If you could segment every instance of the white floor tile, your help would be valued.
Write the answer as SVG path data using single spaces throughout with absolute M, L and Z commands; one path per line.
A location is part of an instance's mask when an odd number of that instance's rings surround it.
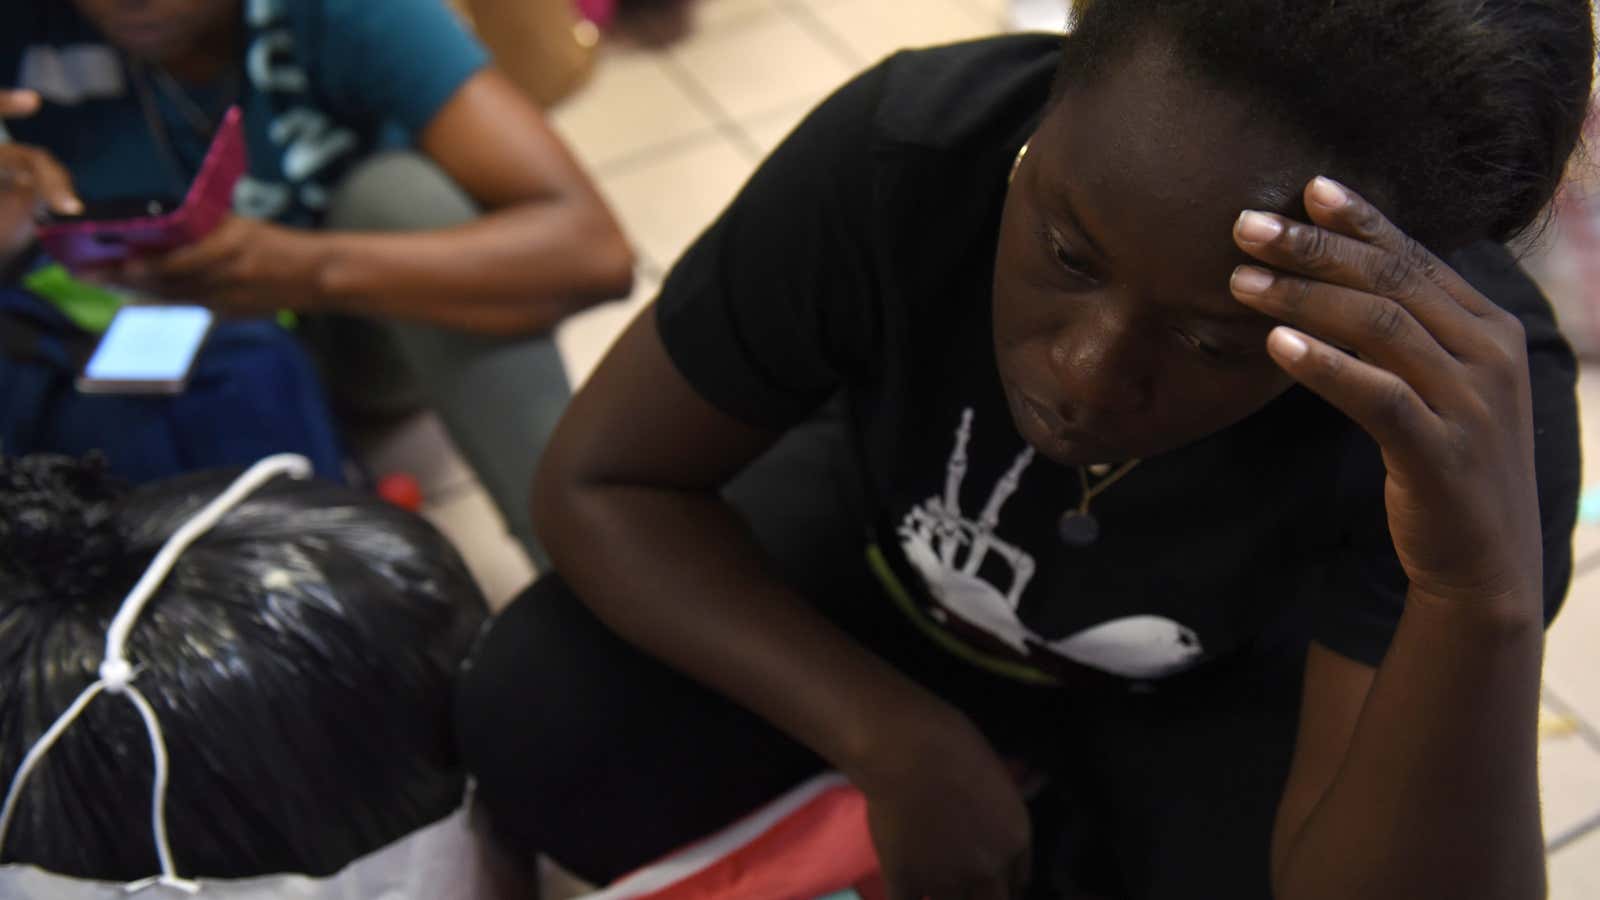
M 752 18 L 780 16 L 782 13 L 776 0 L 699 0 L 694 9 L 694 22 L 696 28 L 704 31 L 747 22 Z
M 902 48 L 942 44 L 997 33 L 996 23 L 959 0 L 873 0 L 875 1 L 829 5 L 814 9 L 814 13 L 852 52 L 861 65 L 871 64 Z
M 650 51 L 607 49 L 600 59 L 591 82 L 552 113 L 552 122 L 577 156 L 590 168 L 601 171 L 609 164 L 636 156 L 653 148 L 674 144 L 695 136 L 712 133 L 716 126 L 711 118 L 664 68 L 662 55 Z
M 622 331 L 655 296 L 660 287 L 656 280 L 641 276 L 636 279 L 634 292 L 629 298 L 593 308 L 564 322 L 555 335 L 566 368 L 570 382 L 576 392 Z
M 997 0 L 985 4 L 986 7 L 996 7 L 1004 19 L 1008 28 L 1021 31 L 1064 31 L 1067 25 L 1069 0 Z
M 668 268 L 689 244 L 721 212 L 751 172 L 755 164 L 732 143 L 720 135 L 600 177 L 601 186 L 633 240 L 650 260 L 663 269 Z
M 1549 864 L 1549 900 L 1593 900 L 1600 897 L 1600 832 L 1596 832 L 1552 855 Z
M 763 155 L 770 154 L 782 141 L 814 108 L 814 104 L 802 103 L 788 108 L 740 122 L 739 126 L 760 150 Z
M 974 10 L 997 30 L 1004 28 L 1010 23 L 1013 5 L 1017 0 L 959 0 L 965 5 Z M 1056 0 L 1062 8 L 1062 20 L 1065 21 L 1065 11 L 1068 0 Z
M 852 75 L 855 67 L 841 60 L 835 52 L 790 16 L 760 16 L 725 27 L 700 31 L 668 52 L 730 118 L 741 119 L 808 101 L 815 102 Z
M 536 573 L 521 546 L 507 533 L 504 523 L 482 486 L 475 485 L 442 503 L 428 505 L 422 512 L 457 548 L 485 595 L 491 610 L 498 611 L 532 582 Z
M 1600 364 L 1590 362 L 1582 366 L 1579 373 L 1578 388 L 1585 484 L 1600 486 Z
M 1600 753 L 1575 729 L 1556 732 L 1540 741 L 1541 792 L 1546 840 L 1556 841 L 1576 826 L 1593 818 L 1600 810 Z
M 1600 569 L 1575 577 L 1563 609 L 1548 634 L 1545 670 L 1546 683 L 1589 722 L 1600 726 L 1600 654 L 1595 651 L 1600 645 Z M 1580 420 L 1582 424 L 1585 482 L 1590 487 L 1600 487 L 1600 367 L 1591 365 L 1583 367 L 1579 381 Z M 1574 536 L 1573 551 L 1575 563 L 1580 563 L 1592 553 L 1600 552 L 1600 524 L 1580 523 Z
M 433 411 L 422 411 L 386 427 L 366 431 L 356 441 L 356 451 L 375 480 L 397 473 L 408 474 L 417 480 L 426 499 L 446 494 L 474 480 L 475 476 L 451 440 L 445 428 Z
M 1595 652 L 1600 643 L 1600 572 L 1593 572 L 1576 581 L 1561 612 L 1547 634 L 1544 676 L 1546 685 L 1588 722 L 1600 726 L 1600 653 Z

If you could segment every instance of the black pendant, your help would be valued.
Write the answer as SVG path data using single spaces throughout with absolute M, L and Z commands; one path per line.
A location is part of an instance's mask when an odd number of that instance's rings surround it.
M 1098 521 L 1092 514 L 1075 510 L 1067 510 L 1058 521 L 1058 534 L 1061 541 L 1068 546 L 1076 548 L 1088 547 L 1096 542 L 1100 533 Z

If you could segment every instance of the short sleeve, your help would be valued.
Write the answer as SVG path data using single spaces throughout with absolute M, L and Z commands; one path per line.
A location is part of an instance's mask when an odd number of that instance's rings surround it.
M 874 236 L 881 233 L 875 196 L 873 122 L 885 81 L 881 65 L 840 89 L 811 114 L 758 169 L 724 213 L 684 254 L 665 282 L 656 306 L 658 327 L 666 349 L 678 370 L 705 399 L 735 418 L 760 427 L 781 428 L 802 419 L 871 363 L 880 323 L 880 298 L 873 272 Z
M 1504 247 L 1486 242 L 1471 246 L 1448 259 L 1452 266 L 1482 293 L 1519 318 L 1526 331 L 1534 412 L 1536 477 L 1539 494 L 1544 555 L 1544 608 L 1546 624 L 1554 619 L 1567 592 L 1572 572 L 1571 538 L 1576 524 L 1581 477 L 1575 358 L 1558 330 L 1549 303 Z M 1382 493 L 1384 469 L 1375 443 L 1356 432 L 1346 450 L 1333 494 L 1338 498 L 1339 537 L 1331 555 L 1309 585 L 1316 640 L 1343 656 L 1374 666 L 1380 664 L 1403 612 L 1408 584 L 1389 535 Z
M 319 68 L 326 73 L 331 101 L 353 117 L 397 123 L 413 136 L 423 130 L 464 83 L 488 64 L 489 54 L 456 14 L 444 6 L 444 0 L 385 0 L 380 4 L 361 0 L 326 0 L 319 45 Z

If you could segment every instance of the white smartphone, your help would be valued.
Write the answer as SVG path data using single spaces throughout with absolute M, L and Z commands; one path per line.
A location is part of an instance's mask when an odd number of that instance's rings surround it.
M 117 313 L 77 381 L 80 392 L 95 394 L 177 394 L 184 390 L 199 354 L 214 323 L 214 313 L 204 307 L 184 305 L 128 305 Z

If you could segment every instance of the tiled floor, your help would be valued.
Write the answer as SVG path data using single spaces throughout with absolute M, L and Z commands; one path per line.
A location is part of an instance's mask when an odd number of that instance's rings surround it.
M 832 88 L 894 48 L 949 41 L 994 32 L 1002 25 L 1007 0 L 702 0 L 693 36 L 666 50 L 607 49 L 592 83 L 554 112 L 555 124 L 587 163 L 630 232 L 641 254 L 639 287 L 631 299 L 588 312 L 562 326 L 558 340 L 575 383 L 585 377 L 624 324 L 649 300 L 670 263 L 714 217 L 765 154 Z M 1578 576 L 1565 611 L 1550 634 L 1542 747 L 1546 826 L 1551 845 L 1552 900 L 1587 900 L 1600 896 L 1600 570 Z M 428 498 L 427 513 L 461 548 L 494 603 L 503 603 L 532 576 L 529 564 L 432 418 L 423 415 L 386 435 L 373 459 L 376 471 L 408 470 L 418 474 Z M 1599 367 L 1585 371 L 1580 392 L 1588 417 L 1584 436 L 1590 483 L 1600 488 L 1600 371 Z M 1600 563 L 1600 522 L 1582 525 L 1575 543 L 1580 564 L 1592 552 Z

